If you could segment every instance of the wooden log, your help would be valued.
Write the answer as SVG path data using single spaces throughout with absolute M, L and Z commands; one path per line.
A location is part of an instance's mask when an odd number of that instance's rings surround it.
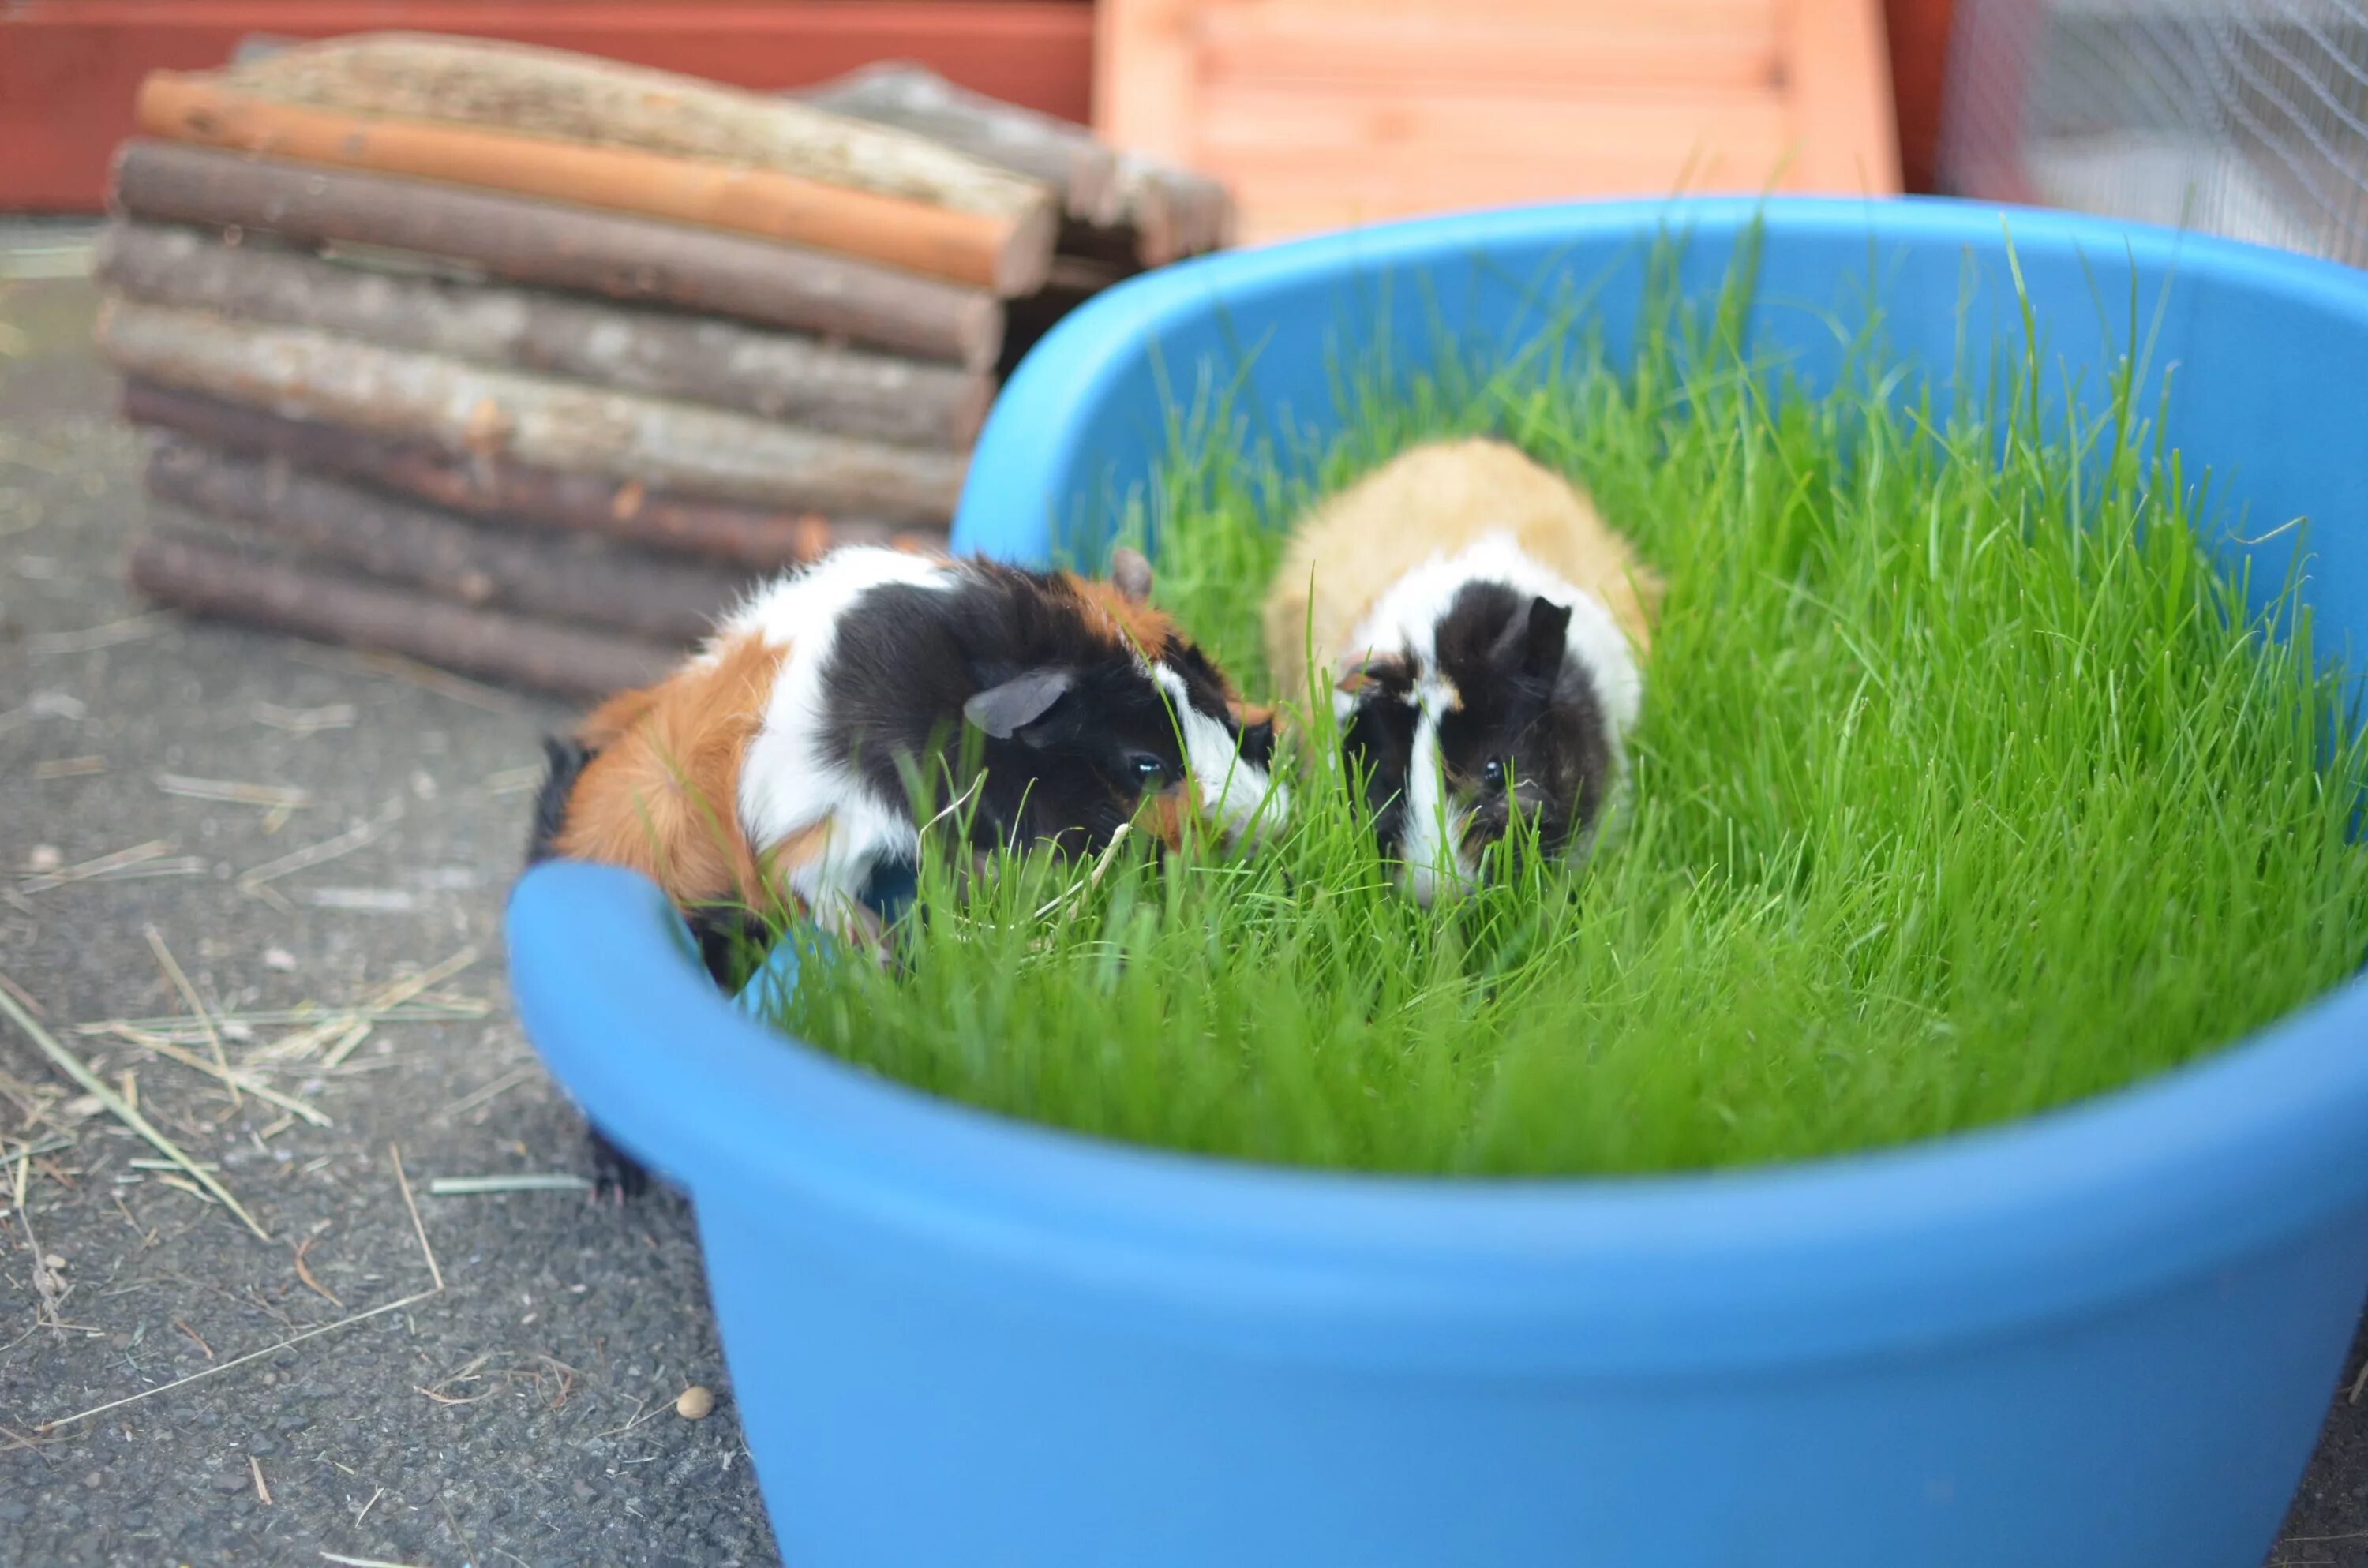
M 790 95 L 824 109 L 917 134 L 1006 169 L 1049 183 L 1061 192 L 1064 210 L 1074 218 L 1104 224 L 1118 221 L 1115 155 L 1083 127 L 970 91 L 912 62 L 882 62 Z
M 470 607 L 515 610 L 552 620 L 580 622 L 679 646 L 699 641 L 746 589 L 750 575 L 725 568 L 619 550 L 594 537 L 567 538 L 491 529 L 299 469 L 282 460 L 236 455 L 167 437 L 152 450 L 144 476 L 149 494 L 251 534 L 295 547 L 309 555 L 359 569 L 372 579 L 404 583 Z
M 964 463 L 956 456 L 798 430 L 742 415 L 470 366 L 445 358 L 379 347 L 348 337 L 115 299 L 101 311 L 97 338 L 104 353 L 121 369 L 165 383 L 400 440 L 426 442 L 453 455 L 493 454 L 537 466 L 779 508 L 872 516 L 893 522 L 945 524 L 959 494 Z
M 641 483 L 539 469 L 484 456 L 455 457 L 423 444 L 392 441 L 338 426 L 284 418 L 267 411 L 133 377 L 125 381 L 121 403 L 124 418 L 233 451 L 282 458 L 302 466 L 484 520 L 618 540 L 628 543 L 696 554 L 760 572 L 796 565 L 842 545 L 876 543 L 942 552 L 948 538 L 942 529 L 902 529 L 882 522 L 772 512 L 645 489 Z
M 1136 234 L 1136 259 L 1147 268 L 1217 249 L 1233 243 L 1235 218 L 1233 201 L 1225 187 L 1219 181 L 1133 154 L 1121 156 L 1115 181 L 1121 223 Z
M 503 612 L 471 608 L 410 592 L 383 588 L 272 558 L 261 552 L 180 537 L 149 534 L 134 541 L 127 566 L 135 589 L 168 606 L 334 642 L 402 654 L 457 671 L 577 698 L 595 698 L 659 679 L 679 661 L 678 650 L 634 639 L 550 624 Z
M 694 77 L 563 51 L 480 39 L 394 32 L 356 34 L 289 47 L 242 62 L 223 74 L 237 88 L 278 100 L 325 108 L 468 124 L 560 141 L 737 165 L 962 211 L 1006 217 L 1029 217 L 1046 204 L 1045 181 L 1015 174 L 945 142 L 792 99 L 755 93 Z
M 97 275 L 130 298 L 347 334 L 373 343 L 745 411 L 808 428 L 905 445 L 961 449 L 972 443 L 994 394 L 992 379 L 953 368 L 828 345 L 816 339 L 673 313 L 597 305 L 542 291 L 457 285 L 431 278 L 365 270 L 258 244 L 223 245 L 190 230 L 125 222 L 110 227 L 97 249 Z
M 1003 325 L 998 302 L 985 293 L 823 253 L 721 233 L 416 181 L 261 160 L 173 143 L 133 141 L 118 156 L 114 199 L 123 211 L 157 221 L 270 233 L 302 245 L 344 243 L 412 252 L 465 262 L 495 278 L 731 316 L 986 370 L 996 364 Z
M 144 81 L 134 109 L 139 127 L 151 134 L 304 162 L 444 182 L 641 215 L 812 246 L 1008 294 L 1030 292 L 1041 282 L 1052 254 L 1057 222 L 1050 199 L 1023 218 L 962 212 L 783 174 L 621 148 L 586 146 L 464 125 L 383 118 L 284 103 L 241 92 L 208 76 L 159 71 Z

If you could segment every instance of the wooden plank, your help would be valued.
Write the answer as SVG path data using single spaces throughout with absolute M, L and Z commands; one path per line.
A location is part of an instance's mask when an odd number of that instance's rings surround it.
M 1194 0 L 1105 0 L 1098 8 L 1095 56 L 1094 130 L 1117 149 L 1192 166 L 1204 110 L 1196 98 L 1199 68 Z
M 152 450 L 144 479 L 150 494 L 226 524 L 236 531 L 294 547 L 311 557 L 358 570 L 374 581 L 406 584 L 459 604 L 580 623 L 680 646 L 699 641 L 746 590 L 750 575 L 709 563 L 613 548 L 601 540 L 492 528 L 304 471 L 282 460 L 230 454 L 186 441 L 165 440 Z
M 152 599 L 181 608 L 320 640 L 412 657 L 462 673 L 575 697 L 595 698 L 658 679 L 679 661 L 680 652 L 671 646 L 449 603 L 418 593 L 375 586 L 348 576 L 290 562 L 263 551 L 184 537 L 149 533 L 133 543 L 127 568 L 132 585 Z
M 1212 6 L 1199 23 L 1199 70 L 1205 80 L 1239 85 L 1357 85 L 1432 91 L 1478 87 L 1550 88 L 1568 97 L 1595 89 L 1655 85 L 1766 89 L 1782 77 L 1781 37 L 1771 12 L 1723 27 L 1706 28 L 1647 6 L 1618 17 L 1523 19 L 1484 9 L 1360 17 L 1352 24 L 1309 9 Z
M 814 332 L 985 371 L 996 364 L 1002 326 L 1000 305 L 987 293 L 854 260 L 755 238 L 416 181 L 265 160 L 171 142 L 138 141 L 125 146 L 119 162 L 115 200 L 130 214 L 166 222 L 272 233 L 301 244 L 347 244 L 405 251 L 455 260 L 495 278 L 586 291 Z
M 246 34 L 313 38 L 393 25 L 541 43 L 768 90 L 822 81 L 880 59 L 913 60 L 974 91 L 1080 123 L 1087 119 L 1092 70 L 1090 6 L 1074 0 L 809 0 L 789 5 L 734 0 L 666 0 L 639 4 L 568 0 L 489 6 L 469 0 L 14 0 L 0 10 L 0 210 L 98 211 L 103 205 L 110 153 L 132 131 L 131 101 L 139 82 L 153 69 L 196 70 L 222 64 Z
M 1460 6 L 1453 0 L 1196 0 L 1195 13 L 1204 18 L 1230 13 L 1300 14 L 1338 24 L 1432 17 L 1450 13 L 1482 11 L 1492 17 L 1530 25 L 1547 24 L 1622 25 L 1634 22 L 1645 13 L 1688 29 L 1707 30 L 1759 25 L 1774 15 L 1785 0 L 1471 0 Z M 1102 0 L 1102 5 L 1132 4 L 1133 0 Z
M 1045 185 L 905 131 L 834 113 L 791 97 L 749 92 L 687 76 L 557 51 L 500 41 L 400 33 L 369 33 L 277 49 L 237 64 L 222 74 L 242 92 L 320 108 L 466 124 L 509 133 L 746 166 L 955 210 L 1025 219 L 1049 200 Z
M 132 299 L 344 334 L 385 346 L 738 410 L 807 428 L 904 445 L 961 449 L 971 445 L 993 395 L 992 379 L 946 366 L 833 346 L 814 337 L 759 330 L 714 319 L 597 303 L 553 293 L 370 271 L 255 243 L 220 244 L 196 230 L 119 222 L 101 239 L 95 268 L 99 280 Z
M 883 62 L 799 93 L 798 97 L 823 108 L 912 131 L 1006 168 L 1051 183 L 1061 192 L 1066 215 L 1080 221 L 1108 223 L 1121 216 L 1110 205 L 1117 165 L 1113 153 L 1082 127 L 966 91 L 934 73 L 907 62 Z
M 1783 183 L 1788 191 L 1837 195 L 1895 195 L 1900 188 L 1899 153 L 1890 96 L 1889 64 L 1877 0 L 1786 0 L 1788 87 L 1798 152 Z
M 911 530 L 875 521 L 754 508 L 651 488 L 643 483 L 543 469 L 484 455 L 455 456 L 423 443 L 396 441 L 336 425 L 285 418 L 263 409 L 162 385 L 135 376 L 125 381 L 120 411 L 127 421 L 188 436 L 224 450 L 275 458 L 479 519 L 698 555 L 758 571 L 798 565 L 843 544 L 888 544 L 942 553 L 947 542 L 944 529 Z
M 315 164 L 442 182 L 650 217 L 807 245 L 1014 295 L 1040 287 L 1051 257 L 1057 220 L 1049 201 L 1030 218 L 1009 219 L 946 210 L 778 173 L 624 149 L 588 147 L 473 127 L 324 110 L 257 97 L 207 75 L 156 72 L 142 84 L 135 108 L 142 130 L 180 141 Z
M 1258 244 L 1337 229 L 1357 228 L 1405 217 L 1500 206 L 1613 197 L 1693 194 L 1754 194 L 1764 187 L 1764 173 L 1752 178 L 1727 172 L 1728 165 L 1715 158 L 1691 160 L 1680 150 L 1645 147 L 1626 151 L 1603 149 L 1584 157 L 1497 163 L 1476 171 L 1465 160 L 1394 161 L 1386 167 L 1353 155 L 1303 161 L 1298 168 L 1242 172 L 1237 178 L 1245 244 Z
M 1201 161 L 1213 172 L 1231 178 L 1249 159 L 1355 153 L 1377 159 L 1507 156 L 1584 159 L 1594 149 L 1646 143 L 1682 153 L 1690 149 L 1772 153 L 1782 146 L 1792 121 L 1786 99 L 1771 89 L 1748 94 L 1695 90 L 1611 89 L 1570 98 L 1447 90 L 1415 93 L 1360 85 L 1322 90 L 1213 81 L 1202 90 Z
M 965 464 L 955 456 L 799 430 L 742 415 L 474 367 L 445 358 L 393 350 L 309 329 L 233 322 L 202 312 L 113 300 L 101 312 L 97 337 L 101 352 L 128 373 L 320 422 L 345 425 L 392 439 L 429 443 L 451 454 L 506 457 L 522 463 L 760 506 L 877 517 L 891 521 L 943 525 L 951 516 Z

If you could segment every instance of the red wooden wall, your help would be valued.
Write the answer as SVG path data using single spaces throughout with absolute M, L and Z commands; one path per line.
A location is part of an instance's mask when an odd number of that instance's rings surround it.
M 803 85 L 879 59 L 913 59 L 975 90 L 1082 122 L 1089 118 L 1092 15 L 1089 0 L 517 0 L 484 5 L 458 0 L 0 0 L 0 210 L 96 211 L 102 203 L 110 151 L 130 131 L 133 90 L 146 71 L 217 66 L 247 34 L 309 37 L 387 28 L 462 32 L 583 51 L 758 87 Z
M 504 0 L 487 5 L 461 0 L 0 0 L 0 210 L 96 211 L 102 199 L 109 152 L 129 131 L 132 89 L 151 68 L 199 69 L 221 63 L 248 33 L 308 37 L 392 27 L 464 32 L 575 49 L 761 87 L 801 85 L 881 58 L 915 59 L 974 89 L 1084 123 L 1090 119 L 1093 17 L 1092 0 Z M 1952 0 L 1885 0 L 1907 188 L 1928 189 Z

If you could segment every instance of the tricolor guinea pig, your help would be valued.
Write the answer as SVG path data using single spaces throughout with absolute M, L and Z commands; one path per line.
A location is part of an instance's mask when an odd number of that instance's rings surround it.
M 876 548 L 848 548 L 765 585 L 722 622 L 706 644 L 665 681 L 610 699 L 585 720 L 573 744 L 559 744 L 538 819 L 536 853 L 624 865 L 654 878 L 697 926 L 790 900 L 839 930 L 863 925 L 857 898 L 882 865 L 914 858 L 921 827 L 909 781 L 918 773 L 939 790 L 939 805 L 966 793 L 973 847 L 1049 842 L 1066 850 L 1095 850 L 1136 819 L 1172 846 L 1194 810 L 1232 835 L 1283 807 L 1268 774 L 1274 743 L 1270 717 L 1247 712 L 1216 666 L 1148 601 L 1151 570 L 1140 555 L 1121 551 L 1110 583 Z M 956 778 L 966 753 L 978 766 Z
M 1284 694 L 1308 694 L 1310 650 L 1324 671 L 1347 755 L 1364 778 L 1379 840 L 1414 896 L 1428 903 L 1440 884 L 1475 885 L 1485 853 L 1520 814 L 1550 854 L 1579 853 L 1624 773 L 1624 742 L 1642 704 L 1641 667 L 1661 585 L 1573 484 L 1500 441 L 1469 439 L 1417 446 L 1310 510 L 1297 524 L 1265 608 L 1266 648 Z

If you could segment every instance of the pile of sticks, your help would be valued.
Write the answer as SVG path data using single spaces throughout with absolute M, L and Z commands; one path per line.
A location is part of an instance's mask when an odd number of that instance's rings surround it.
M 147 487 L 185 517 L 134 545 L 132 581 L 158 601 L 577 696 L 652 679 L 757 575 L 856 540 L 940 551 L 971 449 L 1003 373 L 1062 313 L 1129 273 L 1224 244 L 1232 211 L 1221 187 L 1109 152 L 1080 129 L 968 94 L 914 66 L 880 66 L 801 94 L 768 97 L 557 51 L 426 35 L 379 34 L 248 51 L 219 73 L 152 74 L 115 171 L 115 220 L 101 248 L 101 348 L 125 374 L 125 416 L 157 431 Z

